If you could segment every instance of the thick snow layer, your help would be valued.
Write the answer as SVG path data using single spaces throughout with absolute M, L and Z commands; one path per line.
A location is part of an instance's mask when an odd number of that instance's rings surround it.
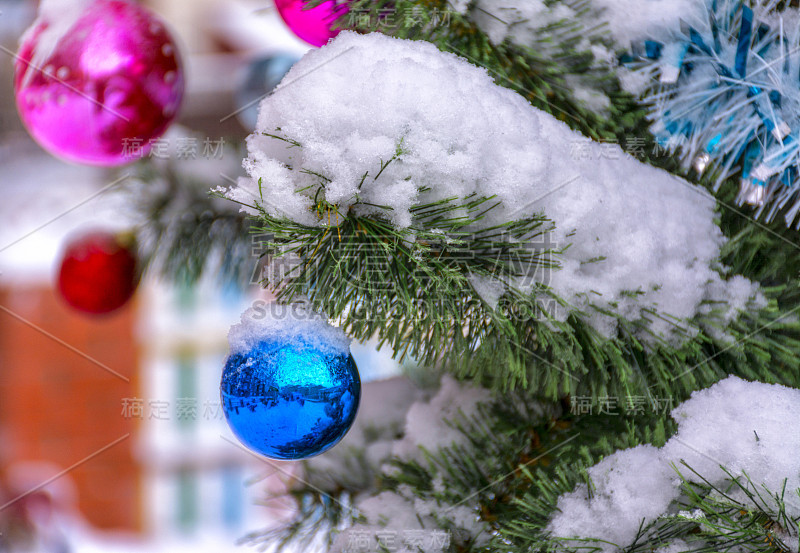
M 329 351 L 333 353 L 349 353 L 350 340 L 342 330 L 329 324 L 326 318 L 302 304 L 287 305 L 265 302 L 258 302 L 254 306 L 248 309 L 242 314 L 240 323 L 231 327 L 228 336 L 231 354 L 244 354 L 250 351 L 255 345 L 264 340 L 289 342 L 290 343 L 301 342 L 306 345 L 315 347 L 321 351 Z
M 725 286 L 715 266 L 724 239 L 714 220 L 715 201 L 702 190 L 666 172 L 639 163 L 615 145 L 594 143 L 549 115 L 532 107 L 518 94 L 496 85 L 485 71 L 426 42 L 398 40 L 379 34 L 342 33 L 328 45 L 307 55 L 293 67 L 276 91 L 261 103 L 257 133 L 250 136 L 244 166 L 249 176 L 228 192 L 229 198 L 252 205 L 257 197 L 268 213 L 311 225 L 328 224 L 313 214 L 315 173 L 328 177 L 322 197 L 345 212 L 388 216 L 395 225 L 406 228 L 413 221 L 409 209 L 416 204 L 453 197 L 495 196 L 503 202 L 479 223 L 486 226 L 543 213 L 555 223 L 551 241 L 556 247 L 571 245 L 560 259 L 563 268 L 547 274 L 545 282 L 560 296 L 582 310 L 590 304 L 617 311 L 631 321 L 649 316 L 641 310 L 652 308 L 679 319 L 694 317 L 707 301 L 728 301 L 743 306 L 755 292 L 755 286 Z M 596 312 L 588 320 L 608 336 L 616 332 L 616 320 Z M 650 329 L 665 336 L 674 329 L 672 324 L 656 317 Z M 382 165 L 394 156 L 401 145 L 403 154 L 385 168 L 377 181 L 372 180 Z M 303 147 L 262 135 L 277 132 Z M 389 206 L 390 211 L 366 204 Z
M 678 432 L 661 448 L 645 445 L 614 453 L 587 471 L 595 488 L 590 500 L 584 483 L 558 500 L 558 513 L 550 520 L 548 529 L 554 537 L 603 539 L 624 548 L 631 544 L 643 520 L 647 523 L 666 513 L 667 509 L 680 495 L 680 479 L 669 463 L 673 463 L 689 481 L 699 481 L 699 477 L 680 465 L 681 459 L 711 483 L 722 484 L 726 477 L 720 465 L 735 475 L 746 473 L 763 493 L 762 485 L 774 492 L 781 492 L 786 478 L 787 517 L 800 517 L 800 505 L 796 492 L 800 487 L 800 474 L 797 461 L 800 457 L 800 429 L 794 421 L 800 420 L 800 390 L 730 377 L 705 390 L 694 393 L 691 398 L 673 410 L 671 415 L 679 424 Z M 608 543 L 598 542 L 597 546 L 608 552 L 618 549 Z

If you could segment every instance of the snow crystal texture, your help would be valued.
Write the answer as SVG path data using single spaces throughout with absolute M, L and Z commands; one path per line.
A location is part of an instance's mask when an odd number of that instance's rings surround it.
M 231 354 L 247 354 L 260 342 L 266 340 L 277 342 L 295 343 L 299 342 L 323 352 L 330 352 L 334 354 L 349 353 L 350 340 L 342 330 L 329 324 L 326 318 L 302 304 L 287 305 L 275 303 L 258 302 L 242 314 L 240 323 L 233 325 L 230 329 L 228 337 Z
M 726 286 L 715 266 L 724 239 L 714 220 L 715 201 L 702 190 L 666 172 L 639 163 L 615 145 L 594 143 L 549 115 L 530 106 L 522 96 L 495 84 L 485 70 L 425 42 L 397 40 L 380 34 L 362 35 L 344 32 L 322 49 L 311 52 L 293 67 L 273 94 L 261 103 L 257 132 L 248 138 L 248 155 L 243 164 L 249 176 L 228 192 L 229 198 L 251 205 L 257 200 L 268 213 L 310 225 L 328 224 L 313 213 L 314 199 L 308 189 L 318 181 L 313 173 L 325 175 L 324 200 L 356 214 L 388 217 L 398 228 L 412 225 L 411 207 L 420 203 L 467 195 L 496 196 L 503 203 L 479 223 L 488 226 L 543 213 L 556 224 L 550 242 L 557 247 L 571 245 L 560 259 L 562 269 L 547 273 L 544 283 L 575 307 L 615 308 L 628 320 L 641 320 L 649 307 L 679 319 L 693 318 L 708 301 L 728 301 L 741 306 L 756 292 L 753 284 Z M 614 335 L 617 320 L 589 309 L 588 321 L 606 335 Z M 673 324 L 656 318 L 650 330 L 665 336 L 674 330 Z M 404 152 L 373 181 L 382 164 L 394 157 L 399 145 Z M 278 133 L 302 146 L 271 138 L 261 133 Z
M 592 499 L 588 499 L 587 486 L 582 484 L 559 499 L 556 514 L 547 526 L 552 536 L 567 538 L 595 538 L 612 542 L 623 548 L 632 543 L 643 519 L 647 524 L 666 512 L 668 508 L 680 495 L 680 479 L 669 463 L 674 463 L 688 480 L 697 482 L 700 478 L 680 465 L 681 459 L 710 483 L 721 484 L 728 477 L 719 466 L 723 466 L 735 475 L 747 474 L 763 493 L 762 484 L 774 492 L 781 492 L 786 478 L 787 515 L 792 518 L 800 517 L 800 508 L 795 490 L 800 489 L 800 473 L 797 461 L 800 457 L 800 429 L 794 421 L 800 420 L 800 390 L 730 377 L 705 390 L 695 392 L 691 398 L 673 410 L 671 415 L 679 424 L 678 432 L 661 448 L 645 445 L 614 453 L 587 471 L 595 487 Z M 608 543 L 598 542 L 597 546 L 608 552 L 618 550 Z

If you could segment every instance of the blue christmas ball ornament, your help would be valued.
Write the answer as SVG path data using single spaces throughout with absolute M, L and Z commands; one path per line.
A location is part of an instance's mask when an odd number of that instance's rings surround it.
M 355 419 L 360 399 L 361 385 L 357 368 L 349 350 L 337 336 L 340 331 L 317 320 L 304 325 L 295 321 L 286 329 L 272 321 L 261 331 L 257 325 L 245 323 L 246 313 L 242 325 L 234 326 L 231 333 L 231 353 L 226 362 L 221 381 L 221 398 L 224 412 L 229 426 L 240 441 L 254 451 L 271 458 L 283 460 L 296 460 L 315 456 L 331 448 L 344 437 Z M 244 325 L 246 339 L 242 339 Z

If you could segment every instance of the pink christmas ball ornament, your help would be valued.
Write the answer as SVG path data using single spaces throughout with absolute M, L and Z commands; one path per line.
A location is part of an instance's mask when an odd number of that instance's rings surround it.
M 328 41 L 339 33 L 340 29 L 333 29 L 335 22 L 349 11 L 349 2 L 341 0 L 328 0 L 310 9 L 305 8 L 309 0 L 274 0 L 277 10 L 286 24 L 298 37 L 312 45 L 318 47 L 325 45 Z
M 184 90 L 184 79 L 182 65 L 176 45 L 165 26 L 156 16 L 142 6 L 123 0 L 43 0 L 39 17 L 23 37 L 15 65 L 14 87 L 18 111 L 28 131 L 41 146 L 56 157 L 79 163 L 100 166 L 117 166 L 139 159 L 149 151 L 151 142 L 162 135 L 177 115 Z

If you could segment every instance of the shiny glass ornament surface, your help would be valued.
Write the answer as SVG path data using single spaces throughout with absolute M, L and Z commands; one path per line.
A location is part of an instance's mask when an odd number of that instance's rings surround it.
M 298 37 L 314 46 L 319 47 L 324 45 L 338 34 L 340 30 L 332 28 L 337 19 L 349 12 L 348 4 L 334 0 L 328 0 L 311 9 L 304 9 L 308 0 L 274 0 L 277 10 L 286 24 Z
M 132 296 L 138 284 L 137 260 L 133 243 L 113 233 L 102 231 L 90 231 L 68 241 L 63 254 L 58 275 L 58 290 L 62 298 L 72 307 L 85 313 L 96 314 L 109 313 L 123 306 Z
M 249 448 L 270 458 L 286 460 L 303 459 L 322 453 L 336 444 L 347 432 L 355 419 L 360 399 L 361 385 L 356 365 L 349 353 L 339 353 L 322 350 L 301 336 L 291 341 L 263 340 L 246 353 L 234 353 L 227 359 L 221 382 L 221 398 L 224 412 L 229 425 L 236 436 Z
M 140 158 L 150 150 L 150 141 L 161 136 L 177 114 L 184 90 L 183 71 L 175 43 L 162 22 L 143 6 L 123 0 L 96 0 L 89 3 L 67 29 L 62 21 L 51 24 L 46 17 L 38 20 L 23 38 L 15 64 L 14 87 L 18 111 L 28 131 L 41 146 L 57 157 L 75 162 L 100 166 L 117 166 Z
M 257 59 L 248 65 L 243 74 L 235 95 L 237 111 L 237 117 L 244 127 L 249 130 L 255 129 L 261 99 L 265 97 L 278 85 L 289 70 L 300 58 L 290 54 L 278 54 Z

